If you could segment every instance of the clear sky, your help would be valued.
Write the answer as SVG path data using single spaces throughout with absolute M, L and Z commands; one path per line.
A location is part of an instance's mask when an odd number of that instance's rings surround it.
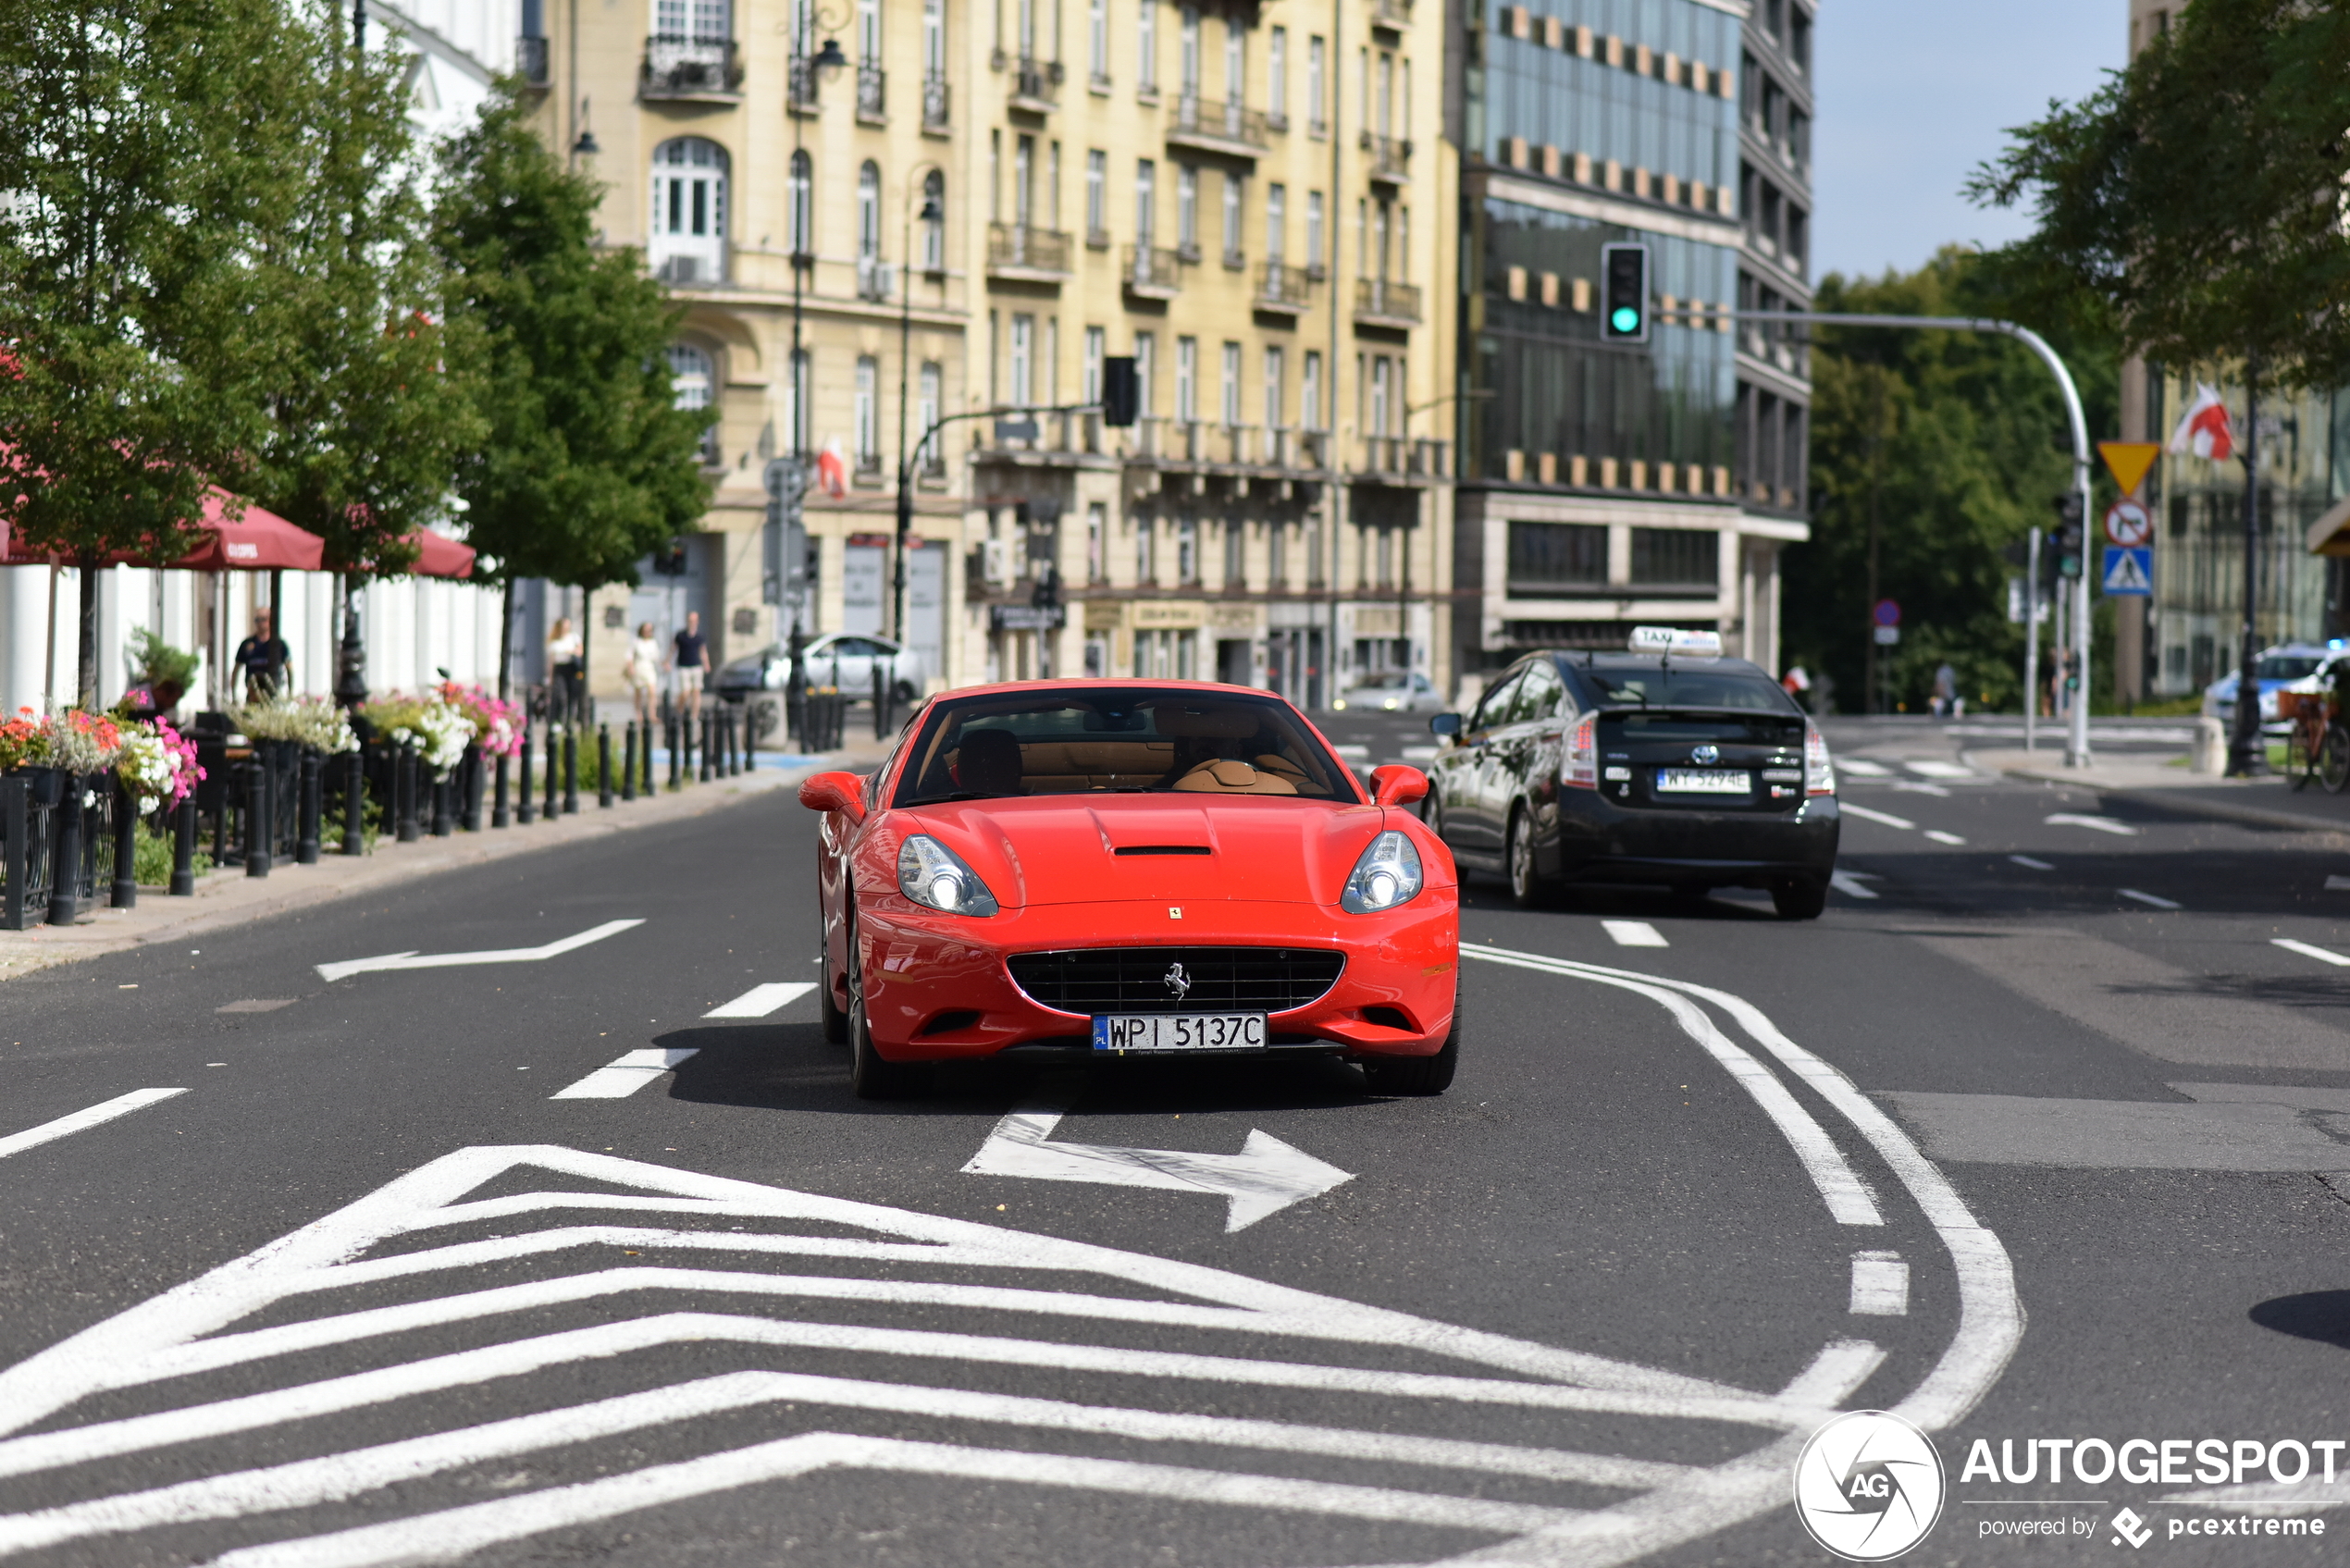
M 2000 244 L 2029 228 L 2021 210 L 1976 209 L 1960 191 L 1971 170 L 2006 145 L 2005 130 L 2038 117 L 2051 96 L 2073 101 L 2096 88 L 2104 71 L 2121 67 L 2127 42 L 2127 0 L 1979 0 L 1970 6 L 1910 0 L 1823 0 L 1815 37 L 1816 76 L 1814 276 L 1914 269 L 1948 241 Z

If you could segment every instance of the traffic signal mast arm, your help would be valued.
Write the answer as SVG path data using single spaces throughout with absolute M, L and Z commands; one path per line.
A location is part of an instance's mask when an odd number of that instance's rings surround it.
M 2074 456 L 2074 487 L 2084 520 L 2089 506 L 2091 447 L 2077 387 L 2063 361 L 2039 334 L 2019 324 L 1995 318 L 1909 316 L 1789 311 L 1704 310 L 1654 310 L 1656 317 L 1682 321 L 1728 318 L 1743 322 L 1990 332 L 2010 336 L 2024 343 L 2050 368 L 2062 391 L 2071 429 Z M 2084 570 L 2077 581 L 2072 631 L 2079 685 L 2071 710 L 2066 765 L 2078 768 L 2091 765 L 2087 722 L 2090 653 L 2088 575 Z M 2036 706 L 2036 694 L 2025 694 L 2027 723 Z M 2036 630 L 2027 623 L 2027 632 L 2036 647 Z

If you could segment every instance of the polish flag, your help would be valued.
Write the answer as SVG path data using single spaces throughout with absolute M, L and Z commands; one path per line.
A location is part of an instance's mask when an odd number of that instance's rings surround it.
M 2189 453 L 2208 461 L 2223 462 L 2232 457 L 2233 443 L 2228 413 L 2215 387 L 2198 382 L 2195 398 L 2183 416 L 2171 438 L 2168 450 L 2177 455 Z
M 847 467 L 846 455 L 839 438 L 835 436 L 827 440 L 818 456 L 817 475 L 819 486 L 834 499 L 844 499 L 847 487 Z

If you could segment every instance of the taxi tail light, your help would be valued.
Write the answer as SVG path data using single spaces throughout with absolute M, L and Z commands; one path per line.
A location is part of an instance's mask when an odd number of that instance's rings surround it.
M 1816 725 L 1807 719 L 1805 733 L 1805 784 L 1807 796 L 1834 795 L 1836 788 L 1834 773 L 1828 746 Z
M 1587 714 L 1576 721 L 1567 731 L 1561 772 L 1561 784 L 1568 787 L 1597 789 L 1598 784 L 1596 714 Z

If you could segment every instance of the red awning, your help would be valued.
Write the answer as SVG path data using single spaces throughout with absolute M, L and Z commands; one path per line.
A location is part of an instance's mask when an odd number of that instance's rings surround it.
M 474 548 L 449 538 L 431 530 L 420 528 L 405 537 L 406 541 L 417 546 L 419 554 L 413 570 L 418 575 L 456 579 L 470 577 L 477 552 Z
M 323 562 L 325 540 L 251 502 L 245 503 L 241 515 L 231 521 L 227 513 L 235 498 L 216 486 L 206 489 L 201 525 L 205 536 L 196 549 L 166 564 L 173 570 L 319 570 Z M 53 558 L 50 552 L 13 539 L 2 562 L 13 565 L 47 564 Z M 106 564 L 153 565 L 134 552 L 117 551 L 108 556 Z M 56 557 L 68 565 L 70 558 Z

